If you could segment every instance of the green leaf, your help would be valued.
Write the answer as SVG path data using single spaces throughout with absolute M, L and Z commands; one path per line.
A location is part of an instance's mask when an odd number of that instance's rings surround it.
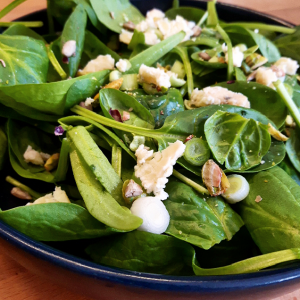
M 60 49 L 62 49 L 65 43 L 71 40 L 76 40 L 76 48 L 75 55 L 68 58 L 69 63 L 68 64 L 69 76 L 74 77 L 78 69 L 84 45 L 85 35 L 85 29 L 87 21 L 87 16 L 83 6 L 79 3 L 66 22 L 63 29 L 61 36 L 61 44 Z
M 34 31 L 27 27 L 23 25 L 19 24 L 15 24 L 11 26 L 1 34 L 5 35 L 14 36 L 16 35 L 21 36 L 25 36 L 30 37 L 35 39 L 40 40 L 46 43 L 43 37 Z
M 259 50 L 263 56 L 267 58 L 271 62 L 275 62 L 281 57 L 280 53 L 277 48 L 272 42 L 262 35 L 237 25 L 227 25 L 223 28 L 228 34 L 234 45 L 242 43 L 246 44 L 249 48 L 253 46 L 258 45 L 259 46 Z
M 89 74 L 72 79 L 49 83 L 39 84 L 33 84 L 9 86 L 0 86 L 0 102 L 5 105 L 14 109 L 18 112 L 33 118 L 47 121 L 46 120 L 42 113 L 61 115 L 64 113 L 66 104 L 67 97 L 70 87 L 77 82 L 88 78 L 96 81 L 99 88 L 105 81 L 106 83 L 109 71 L 107 70 Z M 75 99 L 72 99 L 73 105 L 83 100 L 80 96 Z M 90 84 L 91 80 L 85 83 Z M 37 116 L 33 113 L 37 111 Z M 55 120 L 54 115 L 51 120 Z
M 124 234 L 109 238 L 101 239 L 98 243 L 90 245 L 86 249 L 87 254 L 97 263 L 114 267 L 140 272 L 170 275 L 192 275 L 191 262 L 194 251 L 193 247 L 170 236 L 162 235 L 139 231 L 134 231 L 129 233 Z
M 91 216 L 86 209 L 78 205 L 70 203 L 48 203 L 44 204 L 38 204 L 18 207 L 8 210 L 0 212 L 0 219 L 17 230 L 36 240 L 43 241 L 62 241 L 84 239 L 89 239 L 109 235 L 114 233 L 115 231 L 101 223 Z
M 148 48 L 142 52 L 136 55 L 130 59 L 130 62 L 132 66 L 126 73 L 129 74 L 138 73 L 141 65 L 144 64 L 148 66 L 152 65 L 162 57 L 169 52 L 175 47 L 184 39 L 185 35 L 186 34 L 182 31 L 178 33 L 174 35 L 173 35 L 159 43 Z
M 273 121 L 277 128 L 281 128 L 286 120 L 287 110 L 279 94 L 274 90 L 270 88 L 254 82 L 243 82 L 239 81 L 234 83 L 229 84 L 225 82 L 219 83 L 217 85 L 230 90 L 234 92 L 241 93 L 247 97 L 250 103 L 252 109 L 256 110 L 263 114 L 268 118 Z
M 0 56 L 7 67 L 0 66 L 0 76 L 1 80 L 0 84 L 0 88 L 21 84 L 33 84 L 46 82 L 49 61 L 46 48 L 44 42 L 27 36 L 16 36 L 0 35 Z
M 261 163 L 262 158 L 269 150 L 271 143 L 271 138 L 267 126 L 260 123 L 252 119 L 246 119 L 237 114 L 219 111 L 218 111 L 205 122 L 204 129 L 207 141 L 216 160 L 221 164 L 225 163 L 225 167 L 230 170 L 246 170 Z
M 299 64 L 300 62 L 300 26 L 296 26 L 298 27 L 295 27 L 296 31 L 295 33 L 289 35 L 285 35 L 280 37 L 274 41 L 275 44 L 278 48 L 280 52 L 283 56 L 289 57 L 293 59 L 298 61 Z
M 98 220 L 106 225 L 121 231 L 130 231 L 136 229 L 143 223 L 142 219 L 131 214 L 131 212 L 122 208 L 114 198 L 104 188 L 96 178 L 93 172 L 80 156 L 78 152 L 75 150 L 73 145 L 71 145 L 71 151 L 70 155 L 72 168 L 76 183 L 80 193 L 90 214 Z
M 278 166 L 284 170 L 300 187 L 300 176 L 299 172 L 295 169 L 293 165 L 290 161 L 288 157 L 286 157 Z
M 201 60 L 199 56 L 199 52 L 200 53 L 203 51 L 199 51 L 192 54 L 191 57 L 192 58 L 194 62 L 208 68 L 218 69 L 227 68 L 227 64 L 226 63 L 212 62 Z
M 166 191 L 169 195 L 169 197 L 164 203 L 170 215 L 170 222 L 166 232 L 168 234 L 204 249 L 208 249 L 225 239 L 230 240 L 243 224 L 241 219 L 238 214 L 234 212 L 226 202 L 220 197 L 211 197 L 206 195 L 205 198 L 201 195 L 197 193 L 190 187 L 182 183 L 174 181 L 170 181 L 167 186 Z
M 297 130 L 292 130 L 291 134 L 288 141 L 286 143 L 286 150 L 289 158 L 291 162 L 297 171 L 300 172 L 300 147 L 299 130 L 295 129 Z
M 144 33 L 139 31 L 135 29 L 132 37 L 128 46 L 128 49 L 133 50 L 140 44 L 145 45 L 145 37 Z
M 191 21 L 195 21 L 193 22 L 198 23 L 205 13 L 205 11 L 201 9 L 193 7 L 187 7 L 181 6 L 179 7 L 170 9 L 165 12 L 165 16 L 170 19 L 176 19 L 176 16 L 179 15 L 183 17 L 185 19 Z
M 135 98 L 144 106 L 149 110 L 154 119 L 155 123 L 155 128 L 159 128 L 163 126 L 166 118 L 171 115 L 175 114 L 179 112 L 184 111 L 184 106 L 182 97 L 179 90 L 174 88 L 170 88 L 168 93 L 158 97 L 153 97 L 152 95 L 148 95 L 136 94 Z M 135 94 L 135 92 L 132 93 Z
M 144 17 L 139 11 L 139 10 L 132 5 L 130 3 L 128 0 L 90 0 L 92 6 L 100 22 L 106 26 L 106 27 L 115 32 L 120 33 L 122 28 L 122 24 L 129 20 L 135 24 L 137 24 L 142 21 Z
M 3 129 L 0 126 L 0 171 L 2 170 L 6 162 L 7 158 L 7 152 L 8 144 L 7 137 Z
M 246 199 L 238 204 L 238 208 L 241 216 L 254 241 L 263 254 L 295 247 L 299 247 L 300 243 L 300 237 L 299 233 L 300 229 L 299 223 L 300 205 L 300 188 L 294 180 L 284 171 L 280 167 L 275 167 L 271 169 L 247 176 L 250 187 L 250 192 Z M 263 199 L 259 202 L 255 202 L 257 195 Z

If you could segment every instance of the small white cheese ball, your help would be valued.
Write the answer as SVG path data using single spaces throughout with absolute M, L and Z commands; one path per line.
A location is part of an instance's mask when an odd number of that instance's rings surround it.
M 81 70 L 79 70 L 80 75 L 84 75 L 90 73 L 96 72 L 104 70 L 112 70 L 114 69 L 115 61 L 111 56 L 112 55 L 99 55 L 98 57 L 88 62 L 88 64 Z
M 227 176 L 228 180 L 229 180 L 230 186 L 222 196 L 226 199 L 228 203 L 233 204 L 239 202 L 243 200 L 248 196 L 250 189 L 248 181 L 242 176 L 241 175 L 233 174 L 235 175 L 231 175 Z
M 75 54 L 76 50 L 76 41 L 74 40 L 70 40 L 66 42 L 63 46 L 62 50 L 62 54 L 67 57 L 70 57 Z
M 273 84 L 272 83 L 278 80 L 278 78 L 275 72 L 270 68 L 265 67 L 261 67 L 259 68 L 258 68 L 256 76 L 256 82 L 269 87 L 274 88 Z
M 143 64 L 140 66 L 139 73 L 139 81 L 142 83 L 154 84 L 155 85 L 161 87 L 169 88 L 171 85 L 170 81 L 170 77 L 164 70 L 157 68 L 149 67 Z
M 132 214 L 139 217 L 143 219 L 143 224 L 136 230 L 144 231 L 156 234 L 160 234 L 166 231 L 170 221 L 170 216 L 164 204 L 156 197 L 142 197 L 134 201 L 132 206 L 130 210 Z
M 122 31 L 120 35 L 119 36 L 119 41 L 125 43 L 125 44 L 129 44 L 132 38 L 133 34 L 134 33 L 123 29 L 122 30 Z
M 294 75 L 296 74 L 299 67 L 298 62 L 295 60 L 290 59 L 292 58 L 282 57 L 274 64 L 274 65 L 278 67 L 284 71 L 286 75 L 287 74 L 290 75 Z
M 44 165 L 44 161 L 43 158 L 39 152 L 35 150 L 29 145 L 28 146 L 26 150 L 23 155 L 24 159 L 26 163 L 31 163 L 35 165 L 39 165 L 43 166 Z

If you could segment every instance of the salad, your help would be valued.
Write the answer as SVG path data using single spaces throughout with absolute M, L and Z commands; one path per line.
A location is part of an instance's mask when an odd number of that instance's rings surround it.
M 226 275 L 252 272 L 300 259 L 300 156 L 299 152 L 300 138 L 300 89 L 298 72 L 300 60 L 299 29 L 258 23 L 225 23 L 218 18 L 216 1 L 208 2 L 206 11 L 197 8 L 183 7 L 175 0 L 172 8 L 165 12 L 155 8 L 143 15 L 129 1 L 107 0 L 50 0 L 47 6 L 49 33 L 42 36 L 29 27 L 41 27 L 43 22 L 14 22 L 1 24 L 9 27 L 0 34 L 0 169 L 7 174 L 6 181 L 11 184 L 11 192 L 16 204 L 13 208 L 0 210 L 0 219 L 31 238 L 48 243 L 55 242 L 76 243 L 82 256 L 103 265 L 141 272 L 175 275 Z M 0 12 L 0 19 L 22 1 L 15 0 Z

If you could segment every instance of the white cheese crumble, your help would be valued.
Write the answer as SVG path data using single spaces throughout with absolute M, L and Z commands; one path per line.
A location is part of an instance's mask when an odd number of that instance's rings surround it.
M 148 151 L 144 145 L 140 145 L 135 154 L 137 158 L 137 164 L 135 167 L 135 176 L 140 179 L 145 190 L 149 193 L 153 192 L 153 194 L 161 200 L 164 200 L 168 198 L 168 194 L 164 190 L 165 186 L 168 181 L 168 177 L 172 174 L 173 170 L 173 166 L 176 162 L 178 158 L 182 156 L 185 150 L 185 145 L 181 141 L 177 141 L 173 143 L 169 143 L 168 147 L 160 152 L 153 153 L 153 150 Z
M 241 67 L 242 63 L 244 59 L 244 55 L 242 51 L 241 51 L 239 47 L 233 47 L 232 49 L 233 61 L 233 65 L 236 67 Z M 225 60 L 228 65 L 228 48 L 225 43 L 223 44 L 222 45 L 222 49 L 225 54 Z
M 70 40 L 68 41 L 63 45 L 62 49 L 62 53 L 64 56 L 69 57 L 73 56 L 76 52 L 76 41 L 74 40 Z
M 154 84 L 155 85 L 161 87 L 169 88 L 171 86 L 170 79 L 170 75 L 166 73 L 163 69 L 151 67 L 145 66 L 147 65 L 142 64 L 140 67 L 139 72 L 139 82 L 142 83 Z
M 278 78 L 275 72 L 270 68 L 265 67 L 261 67 L 257 69 L 256 78 L 256 82 L 269 87 L 274 88 L 273 84 L 272 83 L 278 80 Z
M 145 39 L 145 44 L 150 45 L 154 45 L 160 42 L 160 38 L 159 40 L 154 30 L 149 30 L 144 33 Z
M 86 107 L 91 105 L 95 100 L 93 98 L 89 97 L 85 100 L 85 102 L 84 103 Z
M 166 231 L 170 221 L 170 216 L 165 206 L 159 198 L 155 197 L 141 197 L 134 201 L 132 206 L 130 210 L 132 214 L 139 217 L 143 219 L 143 224 L 136 230 L 144 231 L 156 234 L 160 234 Z
M 45 161 L 50 158 L 50 155 L 46 153 L 35 151 L 29 144 L 26 150 L 23 155 L 24 159 L 26 163 L 31 163 L 35 165 L 39 165 L 43 166 Z
M 283 70 L 285 74 L 291 75 L 295 75 L 296 74 L 299 67 L 298 62 L 295 60 L 290 59 L 292 58 L 282 57 L 277 61 L 276 61 L 274 65 L 278 67 Z
M 130 64 L 129 60 L 125 59 L 120 59 L 116 64 L 117 69 L 121 72 L 126 72 L 131 66 L 131 62 Z
M 194 108 L 211 105 L 217 105 L 226 104 L 250 108 L 250 103 L 245 95 L 238 93 L 233 92 L 225 88 L 216 86 L 214 87 L 207 87 L 201 90 L 195 89 L 192 93 L 190 101 L 185 101 L 185 104 L 190 108 Z
M 159 19 L 164 18 L 165 15 L 164 12 L 158 9 L 155 8 L 147 12 L 146 17 L 147 18 L 154 18 L 152 19 L 156 18 Z
M 61 190 L 61 187 L 55 187 L 55 191 L 52 193 L 47 194 L 44 196 L 39 198 L 32 203 L 27 203 L 27 205 L 39 204 L 44 203 L 54 203 L 58 202 L 65 203 L 71 203 L 68 197 L 65 192 L 66 191 Z
M 81 70 L 79 70 L 80 75 L 84 75 L 90 73 L 96 72 L 104 70 L 112 70 L 114 69 L 115 61 L 111 56 L 112 55 L 99 55 L 98 57 L 88 62 L 88 64 Z
M 135 29 L 141 32 L 146 32 L 144 31 L 148 30 L 149 27 L 147 22 L 144 20 L 142 21 L 138 24 L 136 25 Z
M 125 44 L 129 44 L 132 38 L 133 34 L 133 32 L 128 31 L 124 29 L 122 29 L 122 31 L 120 35 L 119 36 L 119 41 L 125 43 Z

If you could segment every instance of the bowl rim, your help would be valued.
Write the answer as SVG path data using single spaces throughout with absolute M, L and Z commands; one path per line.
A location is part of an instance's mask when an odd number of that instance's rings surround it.
M 114 283 L 139 288 L 146 288 L 151 290 L 162 291 L 200 293 L 216 293 L 250 289 L 254 289 L 273 286 L 282 283 L 286 283 L 300 278 L 300 266 L 294 266 L 256 272 L 245 274 L 213 276 L 177 276 L 153 274 L 133 271 L 117 268 L 104 266 L 72 255 L 47 245 L 41 242 L 34 240 L 0 220 L 0 238 L 35 257 L 83 276 L 90 277 L 99 280 L 105 280 Z M 218 2 L 216 6 L 235 9 L 269 19 L 271 21 L 283 26 L 292 27 L 296 25 L 278 17 L 247 8 L 236 5 Z M 20 17 L 18 20 L 39 14 L 47 10 L 43 9 Z M 204 0 L 189 0 L 195 3 L 208 3 Z M 144 0 L 135 0 L 136 3 Z

